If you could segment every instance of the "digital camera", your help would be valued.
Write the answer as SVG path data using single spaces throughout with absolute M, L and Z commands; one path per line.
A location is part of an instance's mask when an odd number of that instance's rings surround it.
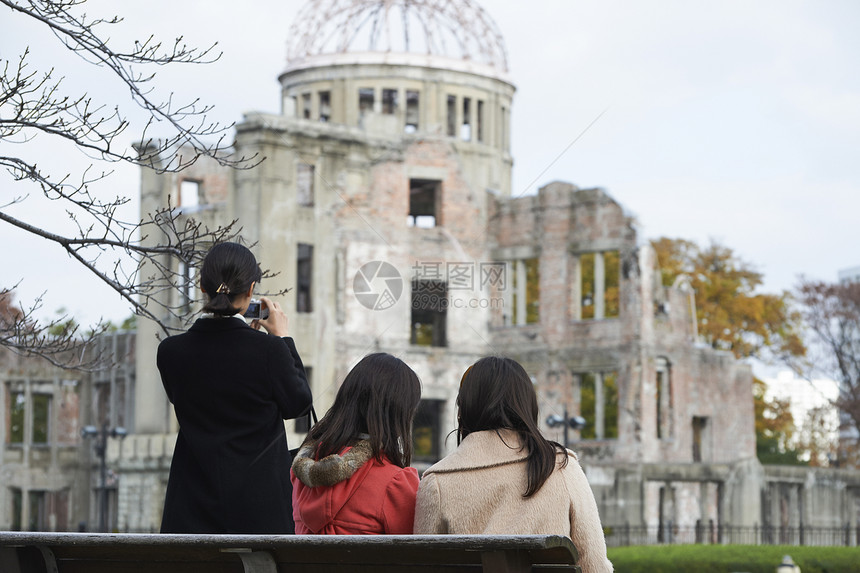
M 264 320 L 268 318 L 269 314 L 268 308 L 265 308 L 261 300 L 252 299 L 246 311 L 243 316 L 248 319 L 260 319 Z

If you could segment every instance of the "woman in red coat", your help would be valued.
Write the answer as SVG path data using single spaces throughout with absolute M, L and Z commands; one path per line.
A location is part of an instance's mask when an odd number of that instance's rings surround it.
M 293 516 L 297 534 L 412 534 L 418 478 L 417 471 L 410 466 L 412 450 L 411 427 L 420 398 L 420 383 L 415 372 L 401 360 L 389 354 L 378 353 L 366 356 L 347 375 L 330 410 L 312 429 L 293 463 L 291 475 L 293 486 Z

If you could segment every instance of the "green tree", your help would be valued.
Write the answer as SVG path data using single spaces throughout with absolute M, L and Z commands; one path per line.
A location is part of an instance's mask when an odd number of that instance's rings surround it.
M 801 459 L 802 452 L 793 445 L 793 438 L 797 429 L 792 415 L 790 411 L 790 401 L 778 399 L 768 400 L 765 395 L 767 385 L 761 380 L 754 377 L 753 384 L 757 458 L 764 464 L 801 465 L 805 464 Z

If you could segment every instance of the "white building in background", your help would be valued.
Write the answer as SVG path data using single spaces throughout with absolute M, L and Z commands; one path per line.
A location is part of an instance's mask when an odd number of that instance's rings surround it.
M 833 443 L 837 442 L 839 435 L 839 416 L 838 411 L 832 404 L 838 397 L 839 390 L 837 381 L 826 379 L 816 379 L 811 381 L 796 377 L 792 371 L 780 371 L 775 378 L 763 378 L 767 386 L 765 398 L 769 400 L 775 399 L 788 400 L 790 404 L 790 410 L 798 432 L 795 436 L 795 443 L 801 438 L 805 427 L 809 422 L 809 417 L 815 409 L 824 408 L 826 412 L 823 418 L 824 427 L 828 429 L 828 437 L 832 439 Z

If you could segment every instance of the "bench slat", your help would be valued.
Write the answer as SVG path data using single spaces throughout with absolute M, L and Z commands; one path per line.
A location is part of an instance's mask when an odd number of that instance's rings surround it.
M 203 570 L 216 572 L 269 573 L 276 571 L 300 571 L 310 573 L 342 572 L 346 569 L 354 572 L 407 571 L 411 573 L 485 571 L 504 573 L 519 573 L 529 571 L 576 571 L 576 550 L 568 538 L 561 536 L 304 536 L 278 535 L 193 535 L 0 532 L 0 564 L 14 559 L 16 569 L 8 569 L 14 573 L 27 573 L 46 570 L 49 559 L 42 559 L 38 567 L 34 566 L 40 549 L 55 560 L 57 573 L 96 572 L 106 571 L 136 573 L 143 570 L 168 573 Z

